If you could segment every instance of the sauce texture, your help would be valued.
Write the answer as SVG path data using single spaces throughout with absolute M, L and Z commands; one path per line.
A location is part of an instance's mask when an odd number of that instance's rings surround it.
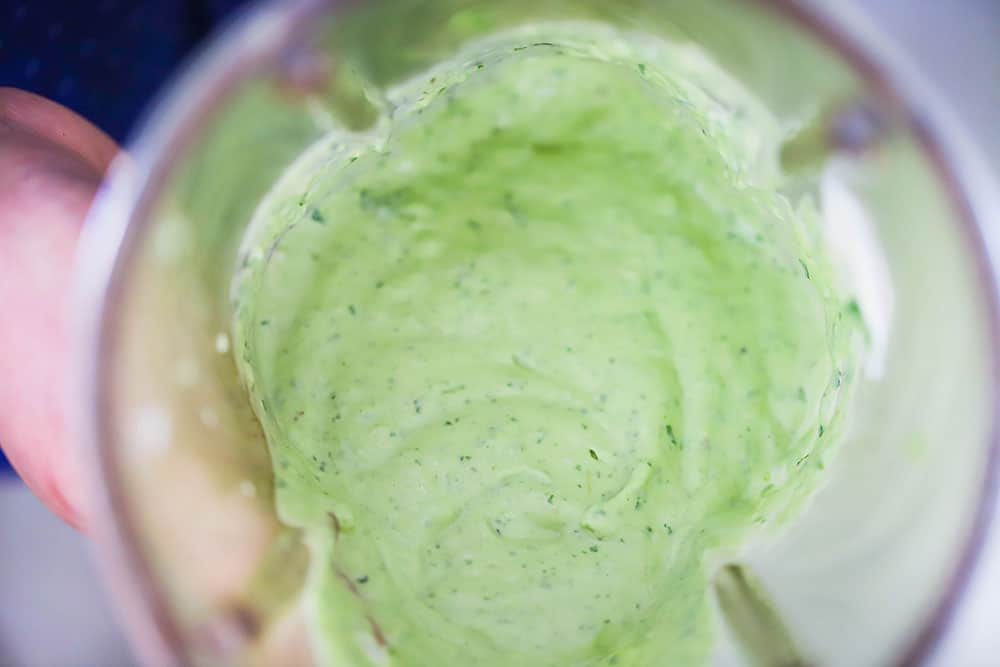
M 835 449 L 863 336 L 856 306 L 840 290 L 821 243 L 813 204 L 784 196 L 776 156 L 782 132 L 765 108 L 698 51 L 589 25 L 553 25 L 496 36 L 387 93 L 393 109 L 370 135 L 335 131 L 300 159 L 262 203 L 247 233 L 233 289 L 237 361 L 272 449 L 280 517 L 305 532 L 313 558 L 305 595 L 319 648 L 330 664 L 425 666 L 687 665 L 705 663 L 712 648 L 711 565 L 761 532 L 795 517 L 822 480 Z

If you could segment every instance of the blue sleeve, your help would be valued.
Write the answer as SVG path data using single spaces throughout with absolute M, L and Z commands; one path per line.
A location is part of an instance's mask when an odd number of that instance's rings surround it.
M 85 2 L 66 0 L 13 0 L 0 5 L 0 85 L 22 88 L 55 100 L 86 117 L 120 142 L 125 138 L 145 105 L 183 58 L 222 19 L 247 0 L 92 0 Z

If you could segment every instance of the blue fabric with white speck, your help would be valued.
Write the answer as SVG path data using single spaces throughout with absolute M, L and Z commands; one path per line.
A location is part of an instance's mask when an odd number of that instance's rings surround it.
M 75 0 L 5 0 L 0 7 L 0 84 L 26 89 L 53 99 L 73 109 L 96 124 L 120 142 L 126 137 L 138 114 L 185 55 L 227 14 L 246 2 L 239 0 L 95 0 L 85 2 Z
M 221 21 L 237 7 L 247 4 L 245 0 L 3 0 L 0 4 L 0 85 L 24 89 L 55 100 L 82 115 L 120 142 L 125 140 L 146 105 L 185 56 Z M 0 452 L 0 475 L 11 470 Z

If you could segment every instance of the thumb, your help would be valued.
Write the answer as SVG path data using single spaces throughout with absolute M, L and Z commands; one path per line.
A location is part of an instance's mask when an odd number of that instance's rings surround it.
M 70 448 L 74 446 L 66 415 L 65 397 L 69 377 L 71 268 L 80 227 L 107 167 L 118 149 L 106 135 L 73 112 L 40 97 L 16 89 L 0 88 L 0 305 L 3 309 L 0 319 L 0 445 L 26 484 L 51 510 L 77 528 L 86 522 L 77 512 L 81 506 L 81 480 Z

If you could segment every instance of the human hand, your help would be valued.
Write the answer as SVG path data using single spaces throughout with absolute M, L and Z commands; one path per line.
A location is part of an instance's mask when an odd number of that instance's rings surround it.
M 0 303 L 4 309 L 0 321 L 0 446 L 30 489 L 54 512 L 76 528 L 86 528 L 86 517 L 81 515 L 81 480 L 71 448 L 74 444 L 66 409 L 71 359 L 70 298 L 75 249 L 86 212 L 118 147 L 108 136 L 75 113 L 51 101 L 20 90 L 0 87 Z

